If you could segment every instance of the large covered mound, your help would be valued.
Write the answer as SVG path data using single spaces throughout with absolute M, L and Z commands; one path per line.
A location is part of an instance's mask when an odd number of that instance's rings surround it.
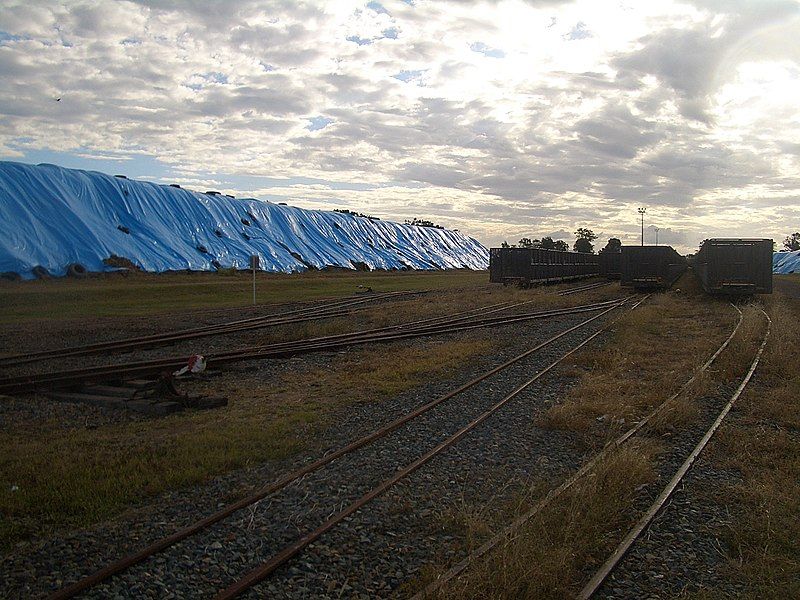
M 45 164 L 36 166 L 0 161 L 0 272 L 15 272 L 29 279 L 36 267 L 43 267 L 56 276 L 65 274 L 69 265 L 76 263 L 93 272 L 129 262 L 146 271 L 207 270 L 218 268 L 247 268 L 250 255 L 259 255 L 261 270 L 289 272 L 328 267 L 384 269 L 437 269 L 456 268 L 487 269 L 488 250 L 474 239 L 454 231 L 394 223 L 334 212 L 307 210 L 264 201 L 188 191 L 175 186 L 167 186 Z
M 790 251 L 788 252 L 777 252 L 773 254 L 773 273 L 778 274 L 800 273 L 800 251 Z

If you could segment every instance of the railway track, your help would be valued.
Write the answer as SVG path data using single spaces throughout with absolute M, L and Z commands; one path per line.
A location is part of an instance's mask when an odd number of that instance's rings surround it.
M 138 349 L 151 348 L 186 340 L 290 324 L 297 324 L 322 319 L 346 316 L 370 302 L 426 293 L 401 291 L 374 294 L 369 296 L 351 297 L 314 306 L 302 308 L 278 314 L 237 320 L 216 324 L 143 336 L 134 337 L 72 347 L 53 349 L 43 351 L 0 356 L 0 367 L 10 367 L 55 357 L 62 358 L 113 352 L 125 352 Z
M 0 368 L 14 367 L 55 357 L 66 358 L 116 352 L 129 352 L 135 350 L 148 349 L 183 341 L 218 335 L 248 331 L 283 325 L 296 324 L 329 318 L 344 317 L 374 301 L 424 294 L 428 291 L 399 291 L 352 297 L 272 315 L 242 319 L 198 327 L 82 345 L 34 352 L 0 355 Z M 460 315 L 466 315 L 474 312 L 504 310 L 529 303 L 529 301 L 517 303 L 506 302 L 456 313 Z M 564 296 L 587 291 L 608 285 L 608 282 L 600 282 L 560 291 L 557 295 Z M 446 317 L 436 319 L 427 319 L 416 323 L 444 321 Z
M 552 362 L 544 356 L 547 366 L 515 386 L 499 400 L 487 399 L 484 408 L 467 405 L 472 414 L 461 415 L 462 409 L 450 404 L 462 393 L 482 384 L 489 385 L 487 393 L 491 393 L 493 376 L 518 369 L 520 375 L 528 371 L 524 361 L 569 335 L 578 333 L 583 328 L 616 310 L 626 306 L 631 298 L 623 298 L 592 309 L 593 315 L 561 330 L 556 334 L 455 389 L 402 415 L 368 434 L 281 477 L 250 495 L 134 553 L 114 562 L 53 594 L 51 598 L 69 598 L 124 572 L 172 546 L 199 535 L 212 535 L 220 528 L 215 526 L 243 510 L 270 497 L 270 504 L 279 502 L 275 494 L 301 482 L 310 483 L 309 479 L 320 475 L 334 461 L 343 470 L 348 466 L 339 462 L 345 459 L 359 465 L 363 459 L 359 453 L 367 450 L 389 462 L 390 477 L 375 483 L 376 478 L 362 474 L 363 468 L 352 472 L 350 479 L 367 478 L 362 481 L 347 483 L 360 491 L 352 502 L 334 496 L 308 500 L 308 512 L 297 506 L 294 500 L 289 500 L 293 511 L 300 511 L 306 519 L 311 512 L 322 520 L 322 524 L 282 546 L 271 558 L 220 593 L 219 598 L 233 597 L 267 577 L 279 567 L 303 551 L 307 546 L 464 437 L 558 365 L 564 359 L 597 337 L 606 327 L 601 327 L 564 352 L 558 351 L 558 358 Z M 374 445 L 387 443 L 387 439 L 402 431 L 406 436 L 421 427 L 434 427 L 443 416 L 438 411 L 445 407 L 456 411 L 460 419 L 469 421 L 456 430 L 437 434 L 446 437 L 421 454 L 407 443 L 402 446 L 412 459 L 404 465 L 396 460 L 404 460 Z M 575 311 L 558 313 L 564 315 L 581 314 Z M 469 322 L 464 327 L 484 326 Z M 292 529 L 293 524 L 281 525 Z M 291 493 L 300 493 L 292 487 Z
M 740 317 L 732 332 L 720 346 L 678 390 L 631 428 L 610 442 L 605 447 L 586 462 L 560 485 L 549 492 L 537 503 L 508 526 L 489 539 L 471 554 L 457 563 L 414 596 L 412 600 L 421 600 L 434 596 L 448 584 L 455 580 L 501 545 L 510 542 L 524 526 L 528 522 L 580 480 L 590 474 L 598 464 L 641 432 L 645 431 L 655 418 L 669 408 L 717 359 L 729 345 L 741 327 L 743 315 L 735 305 Z M 593 597 L 633 545 L 638 540 L 657 513 L 662 510 L 668 500 L 742 392 L 752 376 L 761 357 L 769 335 L 769 326 L 747 373 L 736 391 L 675 475 L 644 515 L 628 533 L 607 561 L 598 569 L 577 597 L 584 600 Z
M 626 534 L 613 552 L 593 575 L 577 596 L 580 600 L 587 600 L 594 597 L 614 570 L 618 567 L 634 544 L 640 539 L 658 513 L 664 509 L 667 503 L 720 426 L 748 384 L 758 366 L 770 334 L 771 321 L 766 312 L 762 311 L 767 321 L 767 328 L 757 352 L 745 376 L 728 401 L 722 408 L 715 419 L 663 489 L 637 522 Z
M 596 289 L 610 285 L 614 282 L 610 281 L 602 281 L 588 284 L 561 291 L 557 294 L 560 296 L 566 296 Z
M 620 301 L 618 299 L 565 309 L 558 309 L 499 317 L 486 317 L 486 315 L 523 304 L 503 305 L 487 310 L 476 316 L 473 311 L 454 317 L 443 317 L 369 330 L 238 349 L 206 356 L 207 365 L 215 367 L 239 361 L 273 358 L 283 358 L 313 352 L 337 350 L 345 347 L 370 343 L 381 343 L 456 332 L 485 327 L 494 327 L 565 315 L 599 311 Z M 107 365 L 53 372 L 41 372 L 0 379 L 0 393 L 9 394 L 30 393 L 43 390 L 110 381 L 116 381 L 171 372 L 184 366 L 187 360 L 187 356 L 173 356 L 165 358 Z

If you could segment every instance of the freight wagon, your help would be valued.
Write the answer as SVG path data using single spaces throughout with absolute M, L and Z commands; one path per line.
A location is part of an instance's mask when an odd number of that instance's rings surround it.
M 709 239 L 704 242 L 695 257 L 693 267 L 706 292 L 712 294 L 746 295 L 772 293 L 772 271 L 773 239 Z
M 594 276 L 599 272 L 598 256 L 594 254 L 530 248 L 491 248 L 490 253 L 490 282 L 508 284 L 515 283 L 524 287 L 537 283 L 565 281 Z
M 620 260 L 621 286 L 639 289 L 669 289 L 687 268 L 686 259 L 669 246 L 622 246 Z
M 605 250 L 598 253 L 599 271 L 600 276 L 612 279 L 620 279 L 621 273 L 621 250 Z

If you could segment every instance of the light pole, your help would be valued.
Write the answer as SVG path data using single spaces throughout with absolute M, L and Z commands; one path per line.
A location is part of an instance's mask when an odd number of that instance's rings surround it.
M 644 216 L 646 212 L 646 208 L 644 207 L 639 207 L 638 212 L 641 216 L 641 245 L 644 246 Z
M 658 227 L 654 227 L 655 233 L 655 245 L 658 246 L 658 235 L 659 229 Z

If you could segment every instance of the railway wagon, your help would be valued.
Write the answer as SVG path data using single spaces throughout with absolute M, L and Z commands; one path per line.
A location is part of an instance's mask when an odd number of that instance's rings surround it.
M 620 260 L 620 282 L 621 286 L 639 289 L 669 289 L 687 268 L 686 259 L 669 246 L 622 246 Z
M 621 251 L 602 251 L 598 254 L 599 270 L 600 276 L 610 279 L 620 279 L 621 275 Z
M 694 260 L 693 268 L 706 292 L 712 294 L 741 295 L 764 294 L 772 293 L 772 269 L 773 239 L 748 239 L 718 238 L 706 240 L 702 245 Z
M 593 276 L 599 272 L 598 259 L 597 255 L 535 248 L 490 248 L 490 283 L 502 283 L 506 285 L 514 283 L 527 287 L 534 283 L 565 281 Z

